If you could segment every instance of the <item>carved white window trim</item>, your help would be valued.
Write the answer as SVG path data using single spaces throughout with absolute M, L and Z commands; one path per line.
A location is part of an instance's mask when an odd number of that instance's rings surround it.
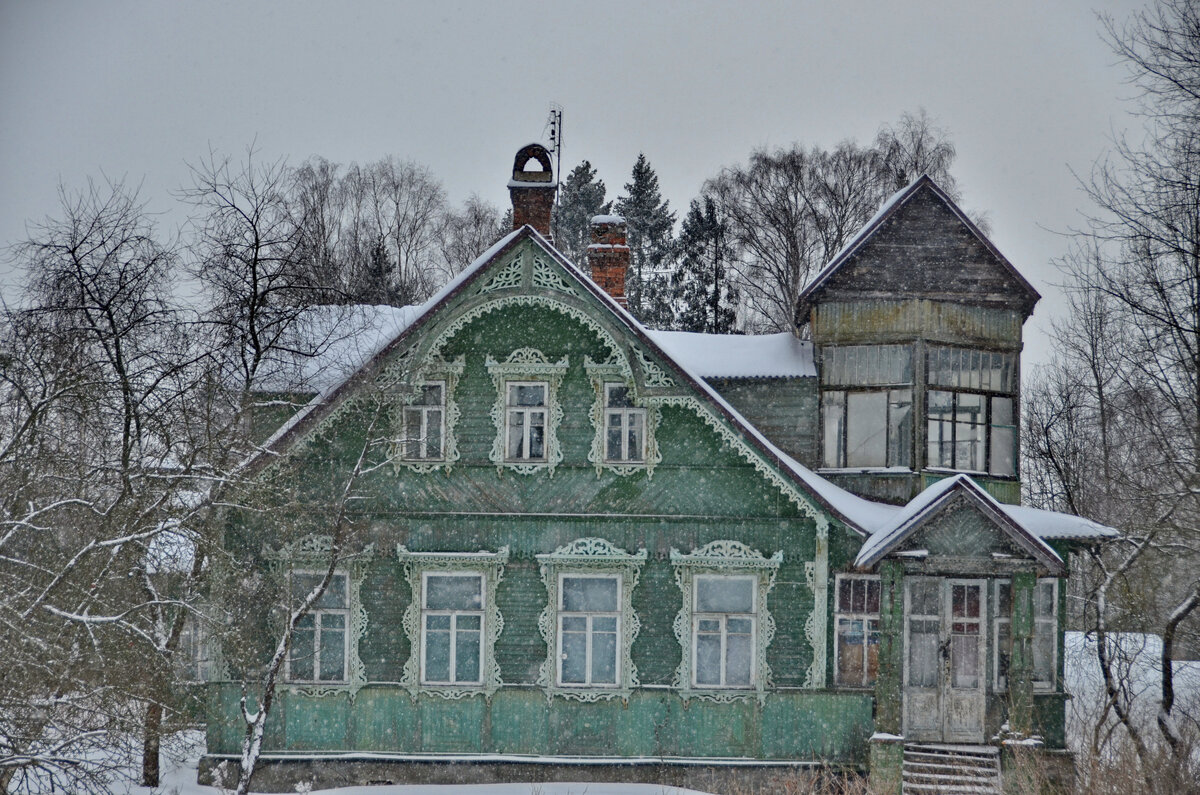
M 389 456 L 398 473 L 403 468 L 421 474 L 444 468 L 447 472 L 460 457 L 457 445 L 456 430 L 461 413 L 455 397 L 456 388 L 465 367 L 465 357 L 459 356 L 454 361 L 432 360 L 427 362 L 413 372 L 409 378 L 404 379 L 408 386 L 398 392 L 398 400 L 391 413 L 392 442 L 389 446 Z M 433 382 L 444 383 L 443 456 L 439 459 L 410 459 L 405 457 L 404 443 L 405 435 L 404 410 L 415 398 L 421 385 Z
M 395 553 L 404 567 L 405 577 L 410 586 L 410 601 L 402 619 L 402 627 L 411 647 L 409 657 L 404 666 L 401 683 L 414 699 L 420 691 L 449 699 L 458 699 L 480 694 L 490 697 L 502 684 L 499 665 L 495 657 L 495 644 L 505 625 L 496 600 L 497 590 L 510 550 L 506 545 L 495 552 L 413 552 L 398 544 Z M 421 683 L 423 578 L 428 573 L 475 573 L 483 575 L 484 625 L 481 639 L 482 649 L 481 682 L 446 685 Z
M 496 389 L 496 399 L 491 412 L 497 435 L 489 458 L 500 470 L 509 469 L 525 476 L 545 469 L 552 475 L 563 456 L 558 437 L 558 428 L 563 417 L 563 410 L 558 397 L 559 387 L 568 367 L 568 358 L 564 357 L 557 362 L 551 362 L 537 349 L 529 347 L 514 350 L 504 362 L 499 362 L 488 354 L 485 363 Z M 513 381 L 544 381 L 547 388 L 546 403 L 545 458 L 537 460 L 507 460 L 507 383 Z
M 593 441 L 588 455 L 588 461 L 594 465 L 598 476 L 607 470 L 622 477 L 643 471 L 651 478 L 656 465 L 661 462 L 662 456 L 656 440 L 656 432 L 661 420 L 661 413 L 657 405 L 646 405 L 637 398 L 633 381 L 624 365 L 613 360 L 598 363 L 585 356 L 584 366 L 592 384 L 595 395 L 590 415 L 594 431 Z M 606 387 L 611 384 L 619 384 L 628 387 L 634 395 L 634 404 L 644 410 L 643 461 L 611 461 L 606 459 Z
M 588 702 L 618 698 L 626 699 L 639 682 L 636 669 L 632 661 L 632 645 L 640 629 L 640 622 L 632 607 L 632 593 L 638 582 L 641 568 L 647 559 L 647 551 L 643 548 L 632 555 L 601 538 L 580 538 L 550 553 L 537 555 L 543 582 L 547 590 L 547 603 L 539 618 L 539 628 L 547 647 L 547 657 L 540 669 L 537 683 L 545 689 L 548 697 L 558 696 Z M 616 686 L 588 687 L 558 684 L 559 656 L 559 614 L 561 577 L 565 575 L 615 575 L 619 580 L 618 665 L 618 681 Z
M 374 555 L 374 545 L 369 545 L 358 553 L 342 553 L 334 573 L 347 575 L 349 620 L 346 630 L 347 658 L 347 679 L 343 682 L 320 682 L 316 683 L 282 682 L 279 686 L 289 691 L 315 697 L 324 697 L 348 692 L 352 699 L 366 682 L 365 668 L 359 653 L 359 646 L 367 627 L 367 616 L 361 597 L 361 590 L 368 566 Z M 285 586 L 289 588 L 291 573 L 325 573 L 332 555 L 332 538 L 328 536 L 312 535 L 278 548 L 264 547 L 263 557 L 271 569 L 282 574 Z
M 684 700 L 695 698 L 719 702 L 728 702 L 753 698 L 764 700 L 771 681 L 771 673 L 767 658 L 767 650 L 775 635 L 775 623 L 768 608 L 768 595 L 774 583 L 778 569 L 783 561 L 783 552 L 778 550 L 770 559 L 740 542 L 732 540 L 716 540 L 686 555 L 671 548 L 670 559 L 675 572 L 676 582 L 682 593 L 682 603 L 673 625 L 675 636 L 681 647 L 681 661 L 672 683 Z M 755 660 L 751 687 L 731 688 L 698 687 L 693 684 L 694 647 L 693 642 L 695 583 L 696 576 L 701 574 L 724 575 L 754 575 L 757 579 L 755 612 L 757 621 L 754 643 Z

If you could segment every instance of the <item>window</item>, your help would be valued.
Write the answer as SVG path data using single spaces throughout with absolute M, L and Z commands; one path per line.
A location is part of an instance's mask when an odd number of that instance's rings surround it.
M 1057 591 L 1058 581 L 1054 579 L 1038 579 L 1033 596 L 1033 635 L 1032 642 L 1033 662 L 1032 679 L 1035 690 L 1053 690 L 1056 682 L 1058 625 L 1057 620 Z M 998 580 L 995 584 L 996 592 L 995 603 L 995 686 L 997 690 L 1006 690 L 1012 647 L 1011 623 L 1012 615 L 1012 590 L 1010 581 Z
M 1016 354 L 938 347 L 928 350 L 927 443 L 927 466 L 1016 477 L 1017 432 L 1015 408 Z
M 547 602 L 537 624 L 546 643 L 546 657 L 539 670 L 537 681 L 551 697 L 557 695 L 586 702 L 628 696 L 637 680 L 637 672 L 631 657 L 631 650 L 640 626 L 631 599 L 647 556 L 645 548 L 631 554 L 601 538 L 585 537 L 573 541 L 551 552 L 535 555 L 547 593 Z
M 903 345 L 880 346 L 845 346 L 824 348 L 821 374 L 822 386 L 823 466 L 830 468 L 861 468 L 912 467 L 912 356 L 910 347 Z
M 451 572 L 424 572 L 422 593 L 421 683 L 437 685 L 480 684 L 483 670 L 484 576 L 479 573 Z
M 560 686 L 616 686 L 619 681 L 619 659 L 621 587 L 620 578 L 614 575 L 574 575 L 564 574 L 560 576 L 558 620 L 559 660 L 557 681 Z
M 775 624 L 769 608 L 768 597 L 784 555 L 780 550 L 768 557 L 738 541 L 721 538 L 685 554 L 672 548 L 670 558 L 682 596 L 680 609 L 673 623 L 675 635 L 681 646 L 680 662 L 672 683 L 686 701 L 694 695 L 717 701 L 730 701 L 764 696 L 772 675 L 767 659 L 767 650 L 774 636 Z
M 622 383 L 604 383 L 604 394 L 605 460 L 609 462 L 638 463 L 645 460 L 645 442 L 646 414 L 645 409 L 635 407 L 632 398 L 632 390 Z
M 544 382 L 511 382 L 506 382 L 506 459 L 510 461 L 542 461 L 546 458 L 545 441 L 548 385 Z
M 441 460 L 444 456 L 444 450 L 446 406 L 446 383 L 441 381 L 429 381 L 419 385 L 413 402 L 403 408 L 404 426 L 403 457 L 412 461 Z
M 310 611 L 298 620 L 292 639 L 287 661 L 287 679 L 293 682 L 347 682 L 348 659 L 347 655 L 348 599 L 347 575 L 335 574 L 331 578 L 321 598 L 315 602 Z M 323 579 L 324 574 L 295 572 L 290 579 L 291 605 L 300 605 Z
M 835 609 L 836 643 L 836 683 L 841 686 L 868 687 L 874 684 L 878 671 L 880 582 L 878 577 L 837 575 L 837 600 Z
M 756 576 L 697 575 L 694 580 L 693 639 L 693 685 L 700 687 L 751 687 L 754 683 L 754 657 L 756 618 Z
M 210 658 L 208 636 L 203 617 L 190 613 L 185 618 L 174 659 L 176 660 L 178 679 L 185 682 L 207 682 L 210 678 Z

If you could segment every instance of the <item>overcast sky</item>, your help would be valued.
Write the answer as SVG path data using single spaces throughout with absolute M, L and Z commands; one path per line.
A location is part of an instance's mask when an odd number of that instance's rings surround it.
M 564 170 L 589 158 L 615 197 L 640 150 L 647 155 L 673 208 L 683 210 L 706 178 L 757 148 L 872 140 L 879 126 L 921 106 L 949 131 L 959 153 L 955 169 L 968 210 L 987 212 L 998 247 L 1045 296 L 1029 328 L 1031 360 L 1045 356 L 1041 333 L 1056 304 L 1052 262 L 1067 246 L 1057 232 L 1076 224 L 1087 206 L 1070 169 L 1084 174 L 1128 123 L 1124 72 L 1102 39 L 1098 11 L 1124 19 L 1141 3 L 1108 1 L 905 2 L 445 2 L 72 2 L 0 0 L 0 244 L 24 238 L 27 221 L 56 213 L 58 184 L 73 189 L 100 175 L 141 185 L 142 197 L 169 228 L 183 220 L 171 193 L 188 180 L 188 165 L 211 150 L 238 155 L 253 143 L 263 157 L 298 162 L 314 154 L 342 163 L 371 161 L 387 154 L 424 163 L 443 181 L 454 203 L 474 192 L 503 208 L 512 158 L 519 145 L 541 138 L 550 101 L 565 107 Z

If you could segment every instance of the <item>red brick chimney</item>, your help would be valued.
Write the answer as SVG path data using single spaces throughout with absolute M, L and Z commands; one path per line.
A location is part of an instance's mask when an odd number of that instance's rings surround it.
M 527 223 L 552 242 L 551 229 L 551 218 L 557 187 L 548 150 L 540 143 L 532 143 L 523 147 L 517 152 L 514 162 L 512 178 L 508 184 L 513 210 L 513 229 L 519 229 Z M 535 161 L 541 170 L 525 170 L 531 162 Z
M 625 286 L 626 275 L 630 262 L 630 250 L 627 244 L 626 222 L 623 217 L 615 215 L 598 215 L 591 219 L 591 243 L 588 248 L 588 263 L 593 281 L 621 305 L 626 307 Z

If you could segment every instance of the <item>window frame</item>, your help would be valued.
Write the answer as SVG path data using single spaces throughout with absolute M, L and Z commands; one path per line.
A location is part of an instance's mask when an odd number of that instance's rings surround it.
M 532 464 L 545 463 L 548 459 L 548 450 L 550 384 L 544 380 L 504 379 L 505 416 L 504 427 L 504 462 L 514 464 Z M 530 445 L 531 430 L 534 426 L 529 420 L 535 412 L 540 414 L 542 435 L 541 443 L 542 455 L 537 457 L 528 455 L 522 456 L 512 456 L 511 440 L 514 416 L 519 413 L 523 419 L 522 447 L 528 452 Z M 537 387 L 542 389 L 542 403 L 529 406 L 511 403 L 512 388 Z
M 645 464 L 647 452 L 647 429 L 648 421 L 646 408 L 636 405 L 632 389 L 628 384 L 618 381 L 606 381 L 602 383 L 603 415 L 603 459 L 606 464 L 625 466 L 631 465 L 636 466 Z M 609 455 L 608 435 L 610 428 L 609 419 L 615 416 L 620 418 L 620 445 L 623 455 L 615 458 Z M 629 420 L 635 417 L 640 420 L 640 442 L 636 457 L 630 457 L 628 449 L 628 436 L 630 429 Z M 615 389 L 625 389 L 629 393 L 631 405 L 615 407 L 611 403 L 611 392 Z
M 558 576 L 558 604 L 556 608 L 557 638 L 556 656 L 557 660 L 555 683 L 558 688 L 615 688 L 622 682 L 622 656 L 621 652 L 623 588 L 621 575 L 614 573 L 559 571 Z M 616 583 L 615 609 L 610 611 L 567 611 L 564 606 L 565 598 L 564 582 L 568 579 L 609 579 Z M 564 682 L 563 670 L 568 658 L 563 649 L 563 642 L 566 631 L 563 626 L 564 618 L 581 617 L 586 618 L 584 667 L 586 674 L 584 682 Z M 594 636 L 597 632 L 593 627 L 594 618 L 615 618 L 615 627 L 613 651 L 613 664 L 614 676 L 612 682 L 593 682 L 593 656 Z
M 426 463 L 445 462 L 447 447 L 446 439 L 448 392 L 448 381 L 444 379 L 428 379 L 414 383 L 416 395 L 429 386 L 439 386 L 441 390 L 441 402 L 436 404 L 428 404 L 411 402 L 404 405 L 402 411 L 402 419 L 401 458 L 406 462 L 419 464 Z M 436 456 L 427 454 L 425 448 L 428 437 L 428 415 L 436 409 L 439 413 L 438 430 L 439 448 Z M 409 455 L 409 445 L 415 441 L 408 436 L 409 417 L 414 414 L 419 415 L 420 434 L 417 440 L 422 450 L 420 455 Z
M 692 640 L 691 645 L 692 661 L 691 672 L 693 689 L 755 689 L 758 674 L 754 651 L 757 643 L 758 621 L 758 577 L 751 574 L 726 574 L 706 572 L 696 574 L 692 579 Z M 726 611 L 718 612 L 699 612 L 699 593 L 701 583 L 707 580 L 742 580 L 750 582 L 752 611 L 748 613 Z M 738 619 L 748 619 L 751 625 L 750 640 L 751 657 L 748 661 L 748 681 L 744 684 L 728 684 L 728 620 L 732 617 Z M 699 683 L 699 625 L 702 620 L 718 620 L 720 624 L 720 633 L 719 684 Z
M 916 350 L 912 343 L 830 345 L 822 348 L 822 363 L 819 387 L 819 405 L 822 471 L 899 469 L 914 471 L 916 456 L 916 423 L 917 389 L 915 373 Z M 883 464 L 850 462 L 850 442 L 853 432 L 852 414 L 860 414 L 851 410 L 852 396 L 882 396 L 884 401 Z M 887 372 L 874 381 L 869 375 L 858 378 L 862 370 L 879 362 L 865 363 L 871 350 L 882 358 L 888 350 L 898 355 L 895 374 L 902 379 L 907 369 L 907 381 L 886 378 Z M 845 356 L 853 348 L 864 360 L 851 366 L 848 360 L 834 367 L 834 356 Z M 830 433 L 831 419 L 837 419 L 836 431 Z M 903 406 L 907 406 L 907 428 L 905 422 Z M 837 418 L 830 416 L 836 410 Z
M 930 470 L 972 473 L 994 478 L 1015 480 L 1020 478 L 1019 397 L 1019 352 L 938 345 L 927 347 L 925 355 L 925 393 L 922 407 L 924 420 L 925 447 L 924 452 L 925 467 Z M 980 428 L 983 435 L 983 468 L 960 466 L 958 432 L 961 424 Z M 979 369 L 956 369 L 941 362 L 935 364 L 934 358 L 939 357 L 947 362 L 960 361 L 969 357 L 973 361 L 984 356 L 999 357 L 998 366 L 1001 384 L 991 385 L 993 369 L 985 369 L 981 360 Z M 1012 472 L 999 472 L 994 463 L 996 448 L 994 442 L 1000 429 L 1006 429 L 1011 435 Z M 959 421 L 959 407 L 962 396 L 973 396 L 982 399 L 983 416 L 979 422 L 963 423 Z M 950 428 L 950 438 L 944 441 L 938 433 L 939 445 L 948 447 L 951 452 L 951 463 L 944 463 L 940 450 L 935 460 L 933 453 L 934 423 Z M 935 419 L 932 413 L 933 400 L 936 393 L 950 395 L 950 406 L 943 418 Z M 1011 422 L 996 423 L 996 400 L 1009 400 Z M 958 383 L 941 383 L 934 372 L 943 369 L 956 374 Z
M 332 575 L 329 585 L 336 578 L 344 578 L 344 607 L 338 608 L 318 607 L 315 603 L 301 618 L 313 617 L 313 678 L 305 679 L 294 677 L 292 669 L 297 627 L 293 630 L 285 663 L 285 681 L 289 684 L 302 685 L 332 686 L 349 684 L 351 676 L 351 658 L 350 654 L 352 609 L 351 604 L 351 579 L 348 572 L 338 570 Z M 338 679 L 321 679 L 320 674 L 322 651 L 321 636 L 325 630 L 321 623 L 324 615 L 340 615 L 342 619 L 342 677 Z M 324 578 L 326 572 L 308 569 L 292 569 L 288 574 L 289 610 L 291 605 L 292 584 L 296 576 Z M 329 593 L 328 584 L 322 598 Z
M 486 629 L 488 604 L 487 591 L 487 576 L 485 571 L 458 569 L 459 570 L 427 569 L 421 571 L 421 610 L 419 662 L 420 670 L 419 683 L 424 687 L 475 687 L 482 686 L 486 672 L 485 668 L 487 637 Z M 432 609 L 428 607 L 428 581 L 431 576 L 456 577 L 468 577 L 478 579 L 480 604 L 477 610 L 447 609 Z M 446 681 L 428 679 L 428 617 L 446 615 L 451 618 L 448 669 L 451 678 Z M 475 680 L 459 680 L 456 676 L 456 668 L 458 639 L 457 618 L 468 615 L 479 617 L 477 676 Z
M 834 639 L 834 683 L 836 687 L 860 689 L 874 688 L 878 675 L 877 669 L 875 678 L 869 678 L 869 658 L 870 638 L 873 634 L 876 640 L 874 645 L 878 647 L 880 635 L 880 613 L 877 609 L 874 613 L 865 610 L 870 600 L 869 591 L 864 592 L 864 612 L 855 612 L 852 605 L 846 610 L 841 609 L 842 582 L 860 582 L 873 583 L 877 588 L 876 602 L 877 608 L 881 594 L 881 579 L 878 575 L 860 574 L 839 574 L 835 577 L 834 602 L 834 621 L 833 625 Z M 848 683 L 841 680 L 842 667 L 840 663 L 843 644 L 840 628 L 842 619 L 863 622 L 862 665 L 860 683 Z M 873 633 L 869 626 L 869 621 L 875 621 Z M 876 666 L 878 669 L 878 648 L 876 652 Z
M 1034 692 L 1042 693 L 1056 692 L 1059 685 L 1058 657 L 1059 653 L 1059 603 L 1060 581 L 1058 577 L 1036 578 L 1033 611 L 1033 633 L 1030 650 L 1033 655 L 1039 633 L 1039 628 L 1048 625 L 1048 629 L 1041 630 L 1049 633 L 1051 653 L 1049 664 L 1050 680 L 1039 682 L 1036 676 L 1037 671 L 1031 659 L 1031 673 Z M 997 578 L 993 581 L 992 618 L 993 623 L 992 638 L 992 682 L 994 691 L 998 693 L 1009 692 L 1007 676 L 1002 678 L 1000 672 L 1001 653 L 1005 652 L 1011 655 L 1011 613 L 1007 617 L 1000 614 L 1000 587 L 1006 584 L 1010 590 L 1009 605 L 1011 611 L 1012 601 L 1011 594 L 1012 578 Z M 1051 585 L 1051 602 L 1052 610 L 1049 616 L 1039 617 L 1036 612 L 1036 589 L 1045 583 Z M 1001 648 L 1000 635 L 1001 624 L 1009 626 L 1009 647 L 1007 651 Z
M 515 350 L 502 363 L 489 354 L 485 358 L 485 364 L 496 390 L 491 414 L 496 432 L 489 459 L 500 470 L 508 469 L 523 475 L 529 475 L 547 469 L 551 475 L 564 458 L 557 434 L 565 412 L 558 398 L 558 390 L 569 366 L 569 358 L 564 356 L 556 362 L 549 361 L 542 352 L 534 348 L 520 348 Z M 511 432 L 513 412 L 520 411 L 524 417 L 530 409 L 542 410 L 544 419 L 542 456 L 536 457 L 509 457 L 509 436 Z M 540 406 L 509 405 L 509 385 L 538 385 L 544 388 L 544 404 Z M 529 426 L 526 422 L 522 437 L 527 443 Z

